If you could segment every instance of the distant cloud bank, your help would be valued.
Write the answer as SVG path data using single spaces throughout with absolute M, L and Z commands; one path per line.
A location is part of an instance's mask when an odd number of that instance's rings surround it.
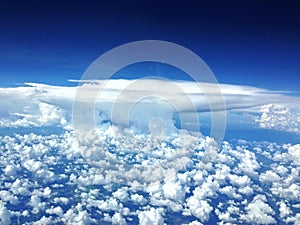
M 72 127 L 72 112 L 74 100 L 84 102 L 95 101 L 89 97 L 97 93 L 98 97 L 95 103 L 96 121 L 111 120 L 112 112 L 113 108 L 119 105 L 134 105 L 132 112 L 135 119 L 130 122 L 138 122 L 158 115 L 171 116 L 176 112 L 191 113 L 223 110 L 222 103 L 224 100 L 226 106 L 226 110 L 228 114 L 240 113 L 251 114 L 253 121 L 261 128 L 284 130 L 292 132 L 300 132 L 300 97 L 291 97 L 284 93 L 249 86 L 224 84 L 196 83 L 188 81 L 171 81 L 167 80 L 143 79 L 141 80 L 114 80 L 104 81 L 100 80 L 80 81 L 79 87 L 85 89 L 85 94 L 80 96 L 76 95 L 77 91 L 77 87 L 65 86 L 57 86 L 34 83 L 27 83 L 23 86 L 8 88 L 0 88 L 0 127 L 60 126 L 66 128 Z M 207 101 L 207 96 L 213 96 L 219 87 L 222 92 L 222 97 L 210 98 L 214 101 Z M 122 112 L 120 112 L 119 123 L 123 122 L 128 118 L 122 118 Z M 143 116 L 139 115 L 141 110 L 143 110 Z M 78 82 L 75 80 L 69 80 L 72 82 Z

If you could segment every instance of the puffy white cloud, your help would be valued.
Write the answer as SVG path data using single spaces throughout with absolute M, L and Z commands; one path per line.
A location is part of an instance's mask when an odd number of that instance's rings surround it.
M 216 164 L 216 171 L 214 175 L 215 180 L 217 180 L 220 185 L 222 185 L 226 184 L 226 180 L 228 175 L 229 175 L 231 171 L 230 167 L 224 164 Z M 222 153 L 218 154 L 221 155 L 225 155 Z M 219 157 L 218 158 L 219 160 Z
M 19 203 L 19 199 L 15 196 L 9 191 L 5 190 L 1 190 L 0 193 L 0 199 L 4 202 L 8 202 L 13 205 L 17 205 Z
M 113 194 L 113 196 L 121 201 L 127 201 L 129 196 L 127 192 L 127 188 L 125 187 L 119 189 L 115 192 L 113 192 L 112 196 Z
M 296 166 L 300 166 L 300 144 L 296 144 L 298 145 L 289 146 L 288 151 L 289 156 L 290 158 Z
M 228 211 L 223 213 L 219 211 L 221 210 L 217 209 L 216 208 L 215 212 L 221 222 L 223 222 L 232 223 L 236 221 L 237 219 L 232 217 L 230 213 Z
M 236 193 L 236 189 L 234 187 L 230 186 L 227 186 L 223 187 L 221 190 L 220 188 L 220 193 L 227 195 L 229 198 L 240 199 L 241 199 L 242 196 L 241 195 Z
M 41 219 L 40 219 L 37 221 L 33 222 L 33 225 L 44 225 L 53 224 L 55 222 L 50 215 L 50 217 L 48 217 L 42 216 Z
M 275 213 L 273 209 L 264 201 L 266 200 L 265 196 L 255 196 L 252 202 L 247 205 L 246 208 L 247 214 L 242 214 L 239 218 L 248 223 L 255 224 L 275 224 L 276 222 L 272 215 L 276 214 Z
M 76 225 L 89 225 L 91 221 L 91 220 L 87 212 L 85 211 L 81 211 L 70 209 L 62 216 L 62 220 L 65 224 Z
M 272 183 L 280 181 L 280 179 L 279 175 L 272 171 L 268 170 L 266 172 L 261 174 L 259 178 L 260 181 L 264 183 Z
M 251 177 L 255 177 L 257 176 L 257 172 L 256 172 L 260 167 L 256 159 L 255 153 L 245 149 L 244 148 L 240 156 L 240 162 L 238 165 L 238 169 L 241 174 L 243 174 L 247 175 Z
M 41 125 L 45 126 L 50 125 L 59 124 L 63 125 L 67 122 L 66 121 L 64 117 L 65 112 L 60 108 L 56 106 L 55 106 L 43 102 L 39 103 L 39 108 L 41 115 L 38 119 Z
M 280 218 L 282 218 L 283 219 L 292 214 L 292 212 L 290 208 L 286 203 L 282 201 L 283 202 L 278 203 L 280 207 L 279 208 L 280 214 Z
M 54 203 L 64 204 L 65 205 L 69 203 L 69 199 L 65 197 L 55 197 L 53 200 Z
M 181 184 L 180 181 L 175 178 L 174 179 L 168 180 L 167 181 L 162 187 L 163 192 L 165 197 L 172 200 L 177 201 L 183 201 L 185 197 L 185 194 L 186 192 L 184 188 Z
M 29 195 L 30 191 L 29 193 L 28 186 L 29 186 L 28 183 L 24 182 L 23 181 L 22 183 L 20 179 L 16 179 L 12 184 L 10 189 L 12 193 L 16 195 L 16 194 L 23 195 Z
M 154 225 L 152 224 L 160 225 L 164 225 L 164 220 L 163 216 L 162 216 L 164 212 L 163 211 L 161 208 L 157 208 L 157 209 L 153 207 L 146 211 L 142 211 L 138 213 L 139 223 L 141 225 Z
M 61 98 L 66 98 L 66 94 L 63 95 L 62 91 L 59 87 L 55 88 L 52 86 L 42 85 L 38 85 L 35 87 L 31 86 L 11 88 L 0 88 L 1 103 L 0 116 L 0 126 L 9 127 L 18 127 L 37 126 L 58 125 L 62 122 L 64 122 L 63 117 L 65 114 L 64 108 L 55 106 L 55 105 L 46 103 L 47 99 L 40 96 L 45 96 L 57 93 L 62 95 Z
M 272 193 L 275 195 L 280 197 L 284 199 L 288 199 L 298 201 L 300 200 L 300 185 L 296 183 L 293 183 L 289 185 L 284 184 L 282 185 L 273 185 L 271 189 Z
M 251 183 L 251 181 L 249 177 L 245 175 L 241 176 L 239 176 L 235 174 L 229 174 L 228 177 L 230 181 L 231 184 L 237 187 L 242 187 L 249 186 Z
M 147 200 L 141 195 L 137 194 L 132 194 L 131 196 L 131 200 L 134 202 L 140 204 L 138 205 L 142 205 L 146 204 Z
M 11 223 L 11 217 L 10 213 L 7 209 L 4 203 L 5 202 L 0 201 L 0 223 L 3 225 L 10 225 Z
M 34 194 L 36 195 L 32 195 L 30 199 L 29 205 L 32 206 L 32 213 L 35 214 L 39 213 L 39 212 L 45 208 L 46 204 L 46 202 L 42 202 L 41 198 L 38 195 Z
M 112 224 L 120 225 L 124 225 L 127 224 L 125 219 L 123 218 L 121 214 L 117 212 L 118 213 L 115 213 L 112 217 Z
M 54 214 L 60 216 L 62 216 L 64 212 L 63 211 L 61 207 L 60 206 L 54 207 L 52 206 L 50 209 L 46 209 L 46 213 L 50 214 Z
M 17 172 L 20 168 L 19 165 L 9 164 L 11 165 L 6 165 L 5 170 L 4 168 L 4 173 L 8 176 L 15 176 Z
M 244 195 L 252 195 L 254 192 L 253 188 L 252 188 L 248 186 L 244 187 L 242 187 L 238 189 L 238 192 Z
M 43 197 L 48 198 L 51 196 L 51 189 L 49 187 L 45 187 L 43 191 Z
M 279 166 L 275 168 L 275 172 L 282 176 L 285 176 L 287 174 L 288 170 L 285 166 L 281 165 L 279 165 Z
M 205 222 L 209 220 L 210 216 L 211 211 L 212 213 L 213 207 L 209 205 L 209 203 L 205 200 L 201 200 L 194 196 L 192 196 L 187 199 L 187 206 L 191 215 L 192 215 L 200 219 L 202 221 L 200 222 Z
M 286 219 L 286 223 L 288 223 L 299 224 L 300 222 L 300 213 L 298 213 L 294 216 L 291 216 Z
M 297 104 L 295 101 L 295 105 L 291 104 L 290 105 L 282 104 L 271 104 L 263 105 L 261 108 L 261 116 L 256 120 L 261 128 L 265 128 L 281 130 L 286 131 L 299 133 L 300 131 L 300 112 L 299 101 Z

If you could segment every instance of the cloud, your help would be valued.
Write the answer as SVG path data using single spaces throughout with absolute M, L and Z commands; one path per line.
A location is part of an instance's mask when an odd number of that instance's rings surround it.
M 39 97 L 43 93 L 51 94 L 45 90 L 39 89 L 39 90 L 34 87 L 18 87 L 16 88 L 1 88 L 0 93 L 1 98 L 0 103 L 1 103 L 0 114 L 0 126 L 5 127 L 17 127 L 40 126 L 59 125 L 65 122 L 64 115 L 65 117 L 65 112 L 63 108 L 52 104 L 48 104 L 43 102 Z
M 174 112 L 181 113 L 187 113 L 204 112 L 224 110 L 223 100 L 225 102 L 226 110 L 238 110 L 247 112 L 252 108 L 257 115 L 261 114 L 260 118 L 255 118 L 262 128 L 287 129 L 293 131 L 299 131 L 299 116 L 295 116 L 295 112 L 284 109 L 278 109 L 277 105 L 283 104 L 287 107 L 299 105 L 299 98 L 295 97 L 290 97 L 282 93 L 254 87 L 238 85 L 200 83 L 196 83 L 188 81 L 177 81 L 142 79 L 140 80 L 115 80 L 103 81 L 99 80 L 94 82 L 82 81 L 78 87 L 62 86 L 56 86 L 33 83 L 26 83 L 26 86 L 11 88 L 0 88 L 0 102 L 1 106 L 0 113 L 0 127 L 57 126 L 68 127 L 71 123 L 73 105 L 74 99 L 80 106 L 84 106 L 90 102 L 96 103 L 92 110 L 96 110 L 96 122 L 111 120 L 115 123 L 128 123 L 128 115 L 130 121 L 134 124 L 143 121 L 147 129 L 148 124 L 151 118 L 159 116 L 172 123 L 172 119 Z M 85 113 L 82 119 L 80 116 L 75 119 L 82 120 L 87 120 Z M 290 119 L 285 121 L 281 117 Z M 126 113 L 119 114 L 120 110 Z M 222 93 L 218 93 L 218 87 Z M 261 110 L 257 106 L 263 106 Z M 270 115 L 282 115 L 276 117 Z M 140 115 L 142 110 L 143 116 Z M 127 115 L 129 110 L 131 113 Z M 130 106 L 134 108 L 127 108 Z
M 10 213 L 7 209 L 4 203 L 5 202 L 0 201 L 0 220 L 1 224 L 6 225 L 10 225 L 11 223 L 11 217 Z
M 163 210 L 159 208 L 158 209 L 154 209 L 153 207 L 146 211 L 143 211 L 138 214 L 139 222 L 140 225 L 151 225 L 155 224 L 160 225 L 164 225 L 164 220 L 162 216 L 163 212 Z
M 247 205 L 246 208 L 247 214 L 241 215 L 240 218 L 246 222 L 252 224 L 275 224 L 276 220 L 271 216 L 275 214 L 275 213 L 273 209 L 265 202 L 266 200 L 265 196 L 255 196 L 252 202 Z
M 280 221 L 297 223 L 300 217 L 294 202 L 298 202 L 300 194 L 299 177 L 299 145 L 286 144 L 282 145 L 272 143 L 239 141 L 235 145 L 225 141 L 219 150 L 215 152 L 215 144 L 212 138 L 201 136 L 197 137 L 191 132 L 172 130 L 172 134 L 163 140 L 145 133 L 134 135 L 127 130 L 104 122 L 101 127 L 79 137 L 90 156 L 85 159 L 80 155 L 80 148 L 77 138 L 72 130 L 68 129 L 57 135 L 20 134 L 1 136 L 0 143 L 1 188 L 0 195 L 0 218 L 4 221 L 15 221 L 17 217 L 21 220 L 37 224 L 57 223 L 76 224 L 89 224 L 105 222 L 119 224 L 132 221 L 144 224 L 163 224 L 169 220 L 172 213 L 180 214 L 180 222 L 194 224 L 209 223 L 217 216 L 221 224 L 232 223 L 256 223 L 269 224 Z M 76 93 L 76 88 L 33 84 L 29 86 L 1 90 L 0 95 L 8 101 L 0 100 L 5 105 L 0 109 L 1 123 L 4 127 L 16 126 L 71 126 L 72 103 Z M 294 104 L 291 98 L 280 93 L 245 86 L 221 85 L 229 109 L 260 113 L 257 106 L 269 101 L 285 101 L 287 107 Z M 146 84 L 156 84 L 168 98 L 181 104 L 185 93 L 196 106 L 196 111 L 202 112 L 207 110 L 207 103 L 203 94 L 189 82 L 176 82 L 183 91 L 172 96 L 166 83 L 158 84 L 150 81 Z M 99 120 L 109 119 L 109 111 L 121 91 L 133 81 L 118 80 L 108 84 L 108 88 L 102 93 L 105 98 L 95 108 L 103 111 Z M 160 99 L 151 97 L 144 100 L 140 106 L 155 105 L 152 109 L 157 112 L 163 112 L 167 118 L 174 109 Z M 123 93 L 129 103 L 136 98 L 137 93 L 145 94 L 143 90 L 131 87 Z M 286 109 L 274 107 L 277 114 L 292 116 Z M 92 92 L 98 90 L 101 83 L 86 84 Z M 176 167 L 183 154 L 187 159 L 185 167 Z M 152 117 L 151 113 L 144 118 L 137 109 L 135 116 L 140 120 Z M 183 104 L 179 109 L 185 111 L 193 111 Z M 94 160 L 100 164 L 86 164 L 87 160 Z M 24 199 L 28 199 L 28 205 L 18 204 Z M 269 204 L 270 198 L 282 204 Z M 213 93 L 213 86 L 208 85 L 207 89 Z M 79 101 L 91 101 L 87 96 Z M 174 122 L 166 119 L 166 124 Z M 209 155 L 203 154 L 208 149 Z M 21 208 L 16 210 L 16 205 Z
M 292 212 L 290 208 L 286 203 L 282 201 L 283 202 L 278 203 L 280 207 L 279 208 L 280 214 L 280 218 L 282 218 L 283 219 L 292 214 Z
M 274 129 L 291 132 L 300 133 L 300 109 L 299 105 L 300 101 L 298 103 L 294 105 L 278 104 L 269 104 L 261 106 L 260 110 L 261 114 L 259 118 L 255 120 L 259 125 L 260 128 Z
M 244 175 L 243 176 L 239 176 L 234 174 L 229 174 L 228 177 L 230 181 L 230 183 L 234 186 L 238 187 L 242 187 L 249 186 L 251 182 L 251 181 L 248 176 Z
M 5 218 L 10 218 L 11 222 L 17 219 L 37 224 L 57 223 L 76 224 L 91 224 L 105 222 L 118 224 L 132 221 L 144 224 L 152 224 L 156 222 L 160 224 L 168 223 L 171 214 L 176 213 L 179 223 L 187 224 L 194 220 L 194 224 L 209 223 L 219 217 L 220 224 L 233 223 L 239 224 L 248 223 L 253 224 L 257 223 L 264 224 L 298 222 L 299 218 L 298 212 L 294 203 L 299 201 L 299 165 L 297 159 L 299 145 L 284 144 L 280 145 L 272 143 L 239 141 L 234 145 L 228 142 L 224 142 L 221 150 L 217 153 L 216 158 L 208 167 L 200 163 L 204 147 L 212 143 L 209 138 L 202 137 L 200 143 L 194 152 L 188 167 L 174 173 L 166 180 L 157 181 L 148 186 L 130 186 L 122 184 L 124 177 L 131 175 L 126 173 L 115 177 L 113 173 L 103 173 L 108 167 L 101 169 L 88 165 L 84 159 L 78 154 L 78 149 L 74 148 L 74 138 L 72 132 L 64 130 L 64 134 L 46 136 L 34 134 L 19 134 L 1 137 L 0 142 L 0 156 L 1 168 L 5 171 L 0 176 L 0 180 L 4 189 L 0 191 L 0 209 Z M 100 142 L 105 143 L 111 143 L 112 129 L 102 134 Z M 49 171 L 54 173 L 50 180 L 38 175 L 38 171 Z M 143 151 L 144 157 L 140 160 L 147 162 L 147 156 L 155 163 L 150 151 Z M 24 199 L 28 199 L 28 204 L 18 204 Z M 90 145 L 97 144 L 98 139 L 91 140 Z M 141 177 L 135 176 L 137 182 L 143 181 Z M 270 199 L 279 202 L 271 205 Z M 13 168 L 7 167 L 13 162 Z M 122 159 L 126 160 L 126 153 Z M 252 173 L 254 167 L 256 174 Z M 245 163 L 250 164 L 246 168 Z
M 269 170 L 267 171 L 266 172 L 261 174 L 259 179 L 260 179 L 261 182 L 266 183 L 272 183 L 280 181 L 280 177 L 274 172 Z
M 210 216 L 210 212 L 211 213 L 213 209 L 206 200 L 201 200 L 199 199 L 195 196 L 191 196 L 191 197 L 187 199 L 187 206 L 191 214 L 201 220 L 201 222 L 205 222 L 209 220 Z

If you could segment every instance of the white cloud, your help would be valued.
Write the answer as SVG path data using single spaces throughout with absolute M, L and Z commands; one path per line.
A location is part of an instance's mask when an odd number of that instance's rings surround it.
M 112 217 L 112 224 L 120 225 L 124 225 L 127 224 L 125 219 L 124 219 L 120 213 L 115 213 Z
M 265 183 L 269 183 L 273 184 L 272 183 L 280 181 L 280 177 L 274 172 L 269 170 L 267 171 L 266 172 L 261 174 L 259 179 L 260 179 L 261 182 Z
M 140 204 L 138 205 L 142 205 L 146 204 L 147 200 L 141 195 L 137 194 L 132 194 L 131 196 L 131 200 L 135 203 Z
M 151 207 L 149 210 L 140 212 L 138 215 L 139 220 L 139 224 L 142 225 L 154 225 L 152 224 L 160 225 L 164 225 L 164 219 L 162 215 L 163 215 L 163 210 L 160 208 L 154 209 L 156 208 Z
M 288 149 L 288 153 L 290 158 L 296 166 L 300 166 L 300 144 L 295 145 L 291 146 Z
M 69 199 L 65 197 L 55 197 L 53 200 L 54 203 L 64 204 L 68 204 L 69 203 Z
M 17 178 L 12 184 L 10 189 L 12 193 L 16 195 L 17 194 L 25 196 L 23 195 L 29 195 L 30 191 L 29 193 L 28 187 L 29 187 L 28 183 L 22 180 L 21 182 L 21 180 Z
M 242 174 L 248 175 L 248 176 L 252 177 L 256 177 L 257 175 L 257 171 L 260 167 L 256 159 L 255 153 L 252 152 L 246 149 L 243 149 L 241 153 L 242 154 L 239 154 L 240 163 L 238 165 L 238 171 Z M 246 179 L 244 176 L 243 179 Z
M 16 165 L 12 164 L 10 165 L 6 165 L 5 170 L 4 168 L 4 173 L 8 176 L 15 176 L 19 169 L 20 169 L 19 165 Z
M 255 196 L 252 202 L 247 205 L 246 208 L 247 214 L 244 214 L 240 216 L 241 217 L 239 218 L 248 223 L 255 224 L 275 224 L 276 222 L 272 215 L 276 214 L 275 213 L 273 209 L 264 201 L 266 200 L 265 196 Z
M 61 207 L 60 206 L 54 207 L 52 206 L 50 209 L 46 209 L 46 213 L 50 214 L 54 214 L 60 216 L 62 216 L 64 212 L 63 211 Z
M 294 216 L 289 217 L 286 219 L 286 223 L 291 223 L 295 224 L 295 225 L 300 223 L 300 213 L 298 213 Z
M 242 196 L 241 195 L 236 193 L 236 189 L 234 187 L 230 186 L 226 186 L 221 189 L 220 190 L 221 193 L 226 195 L 230 198 L 239 199 L 241 199 Z
M 284 199 L 289 199 L 293 200 L 298 201 L 300 200 L 300 185 L 296 183 L 293 183 L 289 185 L 284 184 L 280 185 L 272 186 L 271 190 L 273 194 L 280 197 Z
M 116 109 L 122 103 L 130 104 L 135 103 L 142 97 L 147 97 L 139 104 L 135 104 L 135 108 L 132 112 L 135 119 L 139 118 L 147 121 L 154 115 L 168 115 L 173 113 L 175 109 L 169 103 L 175 104 L 177 112 L 201 112 L 221 109 L 221 105 L 222 99 L 213 97 L 210 103 L 213 108 L 208 104 L 205 95 L 215 96 L 217 90 L 215 84 L 203 83 L 198 84 L 204 89 L 202 91 L 194 82 L 184 81 L 146 80 L 111 80 L 107 82 L 97 80 L 94 84 L 82 82 L 80 87 L 84 89 L 84 94 L 76 97 L 76 101 L 81 102 L 86 102 L 91 101 L 91 96 L 96 96 L 100 89 L 101 91 L 96 108 L 99 114 L 98 121 L 110 119 L 113 104 Z M 29 86 L 10 88 L 0 88 L 0 102 L 1 106 L 0 113 L 0 126 L 5 127 L 34 126 L 49 126 L 53 125 L 58 126 L 67 127 L 71 124 L 72 108 L 74 99 L 76 95 L 77 87 L 59 86 L 55 86 L 33 83 L 25 83 Z M 292 98 L 280 93 L 254 87 L 237 85 L 219 84 L 226 103 L 226 110 L 237 109 L 243 111 L 253 107 L 266 105 L 261 112 L 257 109 L 254 110 L 256 113 L 262 113 L 262 117 L 258 120 L 262 127 L 269 127 L 272 125 L 276 129 L 284 128 L 288 125 L 290 131 L 296 131 L 299 127 L 299 115 L 292 111 L 280 110 L 273 106 L 280 103 L 294 105 L 299 101 L 296 97 Z M 285 122 L 280 119 L 276 119 L 277 122 L 268 122 L 271 114 L 281 115 L 291 119 Z M 123 118 L 119 116 L 115 121 L 124 122 L 126 116 Z M 143 107 L 143 117 L 140 117 L 139 107 Z M 145 110 L 147 107 L 152 110 Z
M 221 210 L 217 209 L 216 208 L 215 212 L 221 222 L 224 222 L 222 223 L 226 222 L 230 224 L 231 224 L 237 220 L 237 219 L 232 217 L 230 213 L 228 211 L 223 213 L 219 211 Z
M 46 205 L 45 202 L 42 202 L 39 196 L 35 195 L 32 195 L 30 200 L 29 205 L 32 206 L 33 210 L 32 208 L 32 213 L 35 214 L 39 213 L 45 206 Z
M 81 210 L 81 211 L 70 209 L 63 215 L 62 220 L 65 224 L 76 225 L 89 225 L 91 221 L 91 220 L 87 212 Z
M 299 222 L 300 216 L 296 209 L 300 194 L 299 179 L 299 145 L 288 144 L 284 145 L 256 142 L 239 141 L 235 147 L 228 142 L 224 143 L 221 151 L 214 151 L 215 160 L 206 165 L 200 164 L 204 149 L 212 144 L 211 139 L 200 136 L 198 145 L 190 145 L 193 135 L 186 133 L 182 144 L 175 135 L 166 142 L 153 141 L 141 135 L 140 139 L 120 139 L 116 134 L 119 130 L 114 130 L 113 126 L 108 126 L 101 131 L 100 135 L 88 136 L 86 147 L 96 148 L 99 143 L 121 147 L 112 153 L 119 157 L 115 163 L 114 157 L 107 158 L 108 164 L 104 164 L 102 169 L 88 165 L 78 152 L 78 146 L 72 132 L 67 131 L 63 134 L 47 136 L 32 134 L 4 136 L 0 138 L 0 165 L 3 172 L 0 176 L 1 189 L 0 198 L 3 203 L 0 208 L 0 213 L 9 213 L 12 222 L 18 218 L 38 224 L 64 223 L 69 224 L 96 224 L 105 221 L 116 224 L 139 220 L 141 224 L 163 224 L 168 221 L 170 213 L 175 212 L 183 215 L 179 218 L 185 220 L 189 216 L 193 216 L 203 223 L 210 223 L 214 212 L 221 221 L 220 224 L 240 224 L 244 223 L 257 224 L 271 224 L 275 222 L 295 223 Z M 150 170 L 144 173 L 153 178 L 146 187 L 141 185 L 127 186 L 123 184 L 125 178 L 137 183 L 142 183 L 143 168 L 155 163 L 164 156 L 172 158 L 173 151 L 193 147 L 197 150 L 191 153 L 188 165 L 180 171 L 172 170 L 173 164 L 164 163 L 169 172 L 168 179 L 157 181 Z M 125 165 L 129 162 L 137 163 L 136 170 L 131 173 L 123 173 L 122 167 L 117 173 L 106 172 L 111 169 L 109 163 L 113 166 L 121 164 Z M 131 161 L 128 150 L 137 144 L 139 148 L 137 161 Z M 28 205 L 19 204 L 20 211 L 10 204 L 18 205 L 19 201 L 28 196 L 30 200 Z M 220 193 L 230 196 L 225 202 Z M 276 205 L 268 203 L 270 199 L 280 203 Z M 149 144 L 154 143 L 155 149 L 149 148 Z M 264 184 L 271 184 L 269 190 Z M 195 221 L 190 224 L 202 224 Z M 42 217 L 46 213 L 50 215 Z
M 249 186 L 251 183 L 251 181 L 249 177 L 245 175 L 241 176 L 240 176 L 233 174 L 229 174 L 228 177 L 230 181 L 230 183 L 234 186 L 238 187 L 242 187 Z
M 187 206 L 191 215 L 192 215 L 200 219 L 202 221 L 200 222 L 205 222 L 209 220 L 210 216 L 211 211 L 212 213 L 213 207 L 209 205 L 209 203 L 205 200 L 201 200 L 196 197 L 197 196 L 192 196 L 187 199 Z
M 10 213 L 7 209 L 4 203 L 5 202 L 0 201 L 0 221 L 1 225 L 10 225 L 11 223 L 11 217 Z
M 299 133 L 300 131 L 300 112 L 299 101 L 296 105 L 296 102 L 295 105 L 291 104 L 290 105 L 284 104 L 271 104 L 263 105 L 261 108 L 261 116 L 256 120 L 261 128 L 275 129 L 285 131 Z
M 282 201 L 283 202 L 278 203 L 280 207 L 279 208 L 280 214 L 280 218 L 282 218 L 283 219 L 292 214 L 292 212 L 290 208 L 286 203 Z
M 126 201 L 128 200 L 128 196 L 129 196 L 127 192 L 127 188 L 125 187 L 118 189 L 117 191 L 113 193 L 113 196 L 121 201 Z
M 168 199 L 170 199 L 176 201 L 183 201 L 185 197 L 185 194 L 186 192 L 184 188 L 180 183 L 181 182 L 175 179 L 174 179 L 172 180 L 168 180 L 162 187 L 163 192 L 165 197 Z
M 19 199 L 15 196 L 9 191 L 5 190 L 1 190 L 0 193 L 0 197 L 1 201 L 6 202 L 8 202 L 13 205 L 17 205 L 19 203 Z

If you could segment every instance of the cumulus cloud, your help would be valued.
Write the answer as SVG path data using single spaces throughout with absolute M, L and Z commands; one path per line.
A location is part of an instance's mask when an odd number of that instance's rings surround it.
M 275 224 L 276 222 L 272 215 L 276 214 L 275 213 L 273 209 L 265 202 L 266 200 L 265 196 L 255 196 L 252 202 L 247 205 L 246 208 L 247 214 L 241 215 L 240 218 L 248 223 L 253 224 Z
M 7 209 L 4 203 L 5 202 L 0 201 L 0 220 L 1 224 L 6 225 L 10 225 L 11 223 L 11 217 L 10 213 Z
M 201 200 L 194 196 L 193 196 L 187 199 L 187 207 L 188 207 L 191 214 L 201 220 L 201 222 L 205 222 L 209 220 L 210 216 L 210 212 L 211 213 L 213 209 L 206 200 Z
M 274 129 L 291 132 L 300 133 L 300 110 L 299 103 L 300 101 L 294 105 L 280 104 L 269 104 L 261 106 L 260 110 L 261 114 L 257 120 L 256 118 L 256 121 L 259 125 L 260 128 Z
M 109 173 L 103 173 L 103 170 L 87 165 L 73 145 L 74 138 L 72 132 L 68 131 L 61 135 L 51 135 L 47 136 L 32 134 L 5 136 L 0 138 L 0 165 L 4 172 L 0 174 L 1 184 L 0 198 L 3 203 L 0 208 L 2 218 L 10 218 L 11 223 L 18 218 L 23 221 L 29 221 L 36 224 L 58 223 L 73 224 L 92 224 L 104 222 L 112 224 L 120 224 L 140 222 L 142 224 L 163 224 L 168 222 L 172 213 L 180 215 L 178 218 L 182 224 L 209 224 L 218 217 L 221 224 L 231 223 L 238 224 L 248 223 L 252 224 L 293 223 L 297 223 L 299 219 L 295 202 L 299 202 L 299 166 L 297 156 L 299 145 L 286 144 L 282 145 L 262 142 L 256 144 L 251 148 L 253 142 L 239 141 L 236 146 L 225 141 L 220 151 L 216 153 L 216 160 L 205 166 L 199 163 L 205 146 L 212 144 L 209 139 L 202 137 L 200 143 L 191 157 L 191 161 L 187 168 L 172 173 L 168 179 L 153 182 L 147 186 L 135 186 L 122 185 L 122 178 L 131 175 L 125 173 L 120 176 L 115 176 Z M 54 173 L 51 179 L 38 175 L 38 171 L 49 171 Z M 103 135 L 102 143 L 110 142 L 111 131 Z M 29 200 L 27 205 L 19 204 L 24 198 Z M 136 176 L 136 182 L 141 182 L 143 178 Z M 144 154 L 150 156 L 152 151 L 145 151 Z M 16 209 L 17 204 L 21 208 L 22 212 Z M 12 162 L 16 163 L 11 167 L 7 166 Z M 279 204 L 270 204 L 274 200 Z M 271 166 L 267 160 L 272 160 Z M 263 154 L 268 150 L 269 154 Z
M 146 211 L 143 211 L 138 214 L 139 222 L 140 225 L 151 225 L 155 224 L 160 225 L 164 225 L 164 220 L 162 214 L 163 216 L 163 210 L 161 208 L 155 209 L 153 207 Z
M 280 179 L 279 175 L 278 175 L 274 172 L 269 170 L 267 171 L 266 172 L 261 174 L 260 177 L 260 181 L 264 183 L 272 183 L 280 181 Z

